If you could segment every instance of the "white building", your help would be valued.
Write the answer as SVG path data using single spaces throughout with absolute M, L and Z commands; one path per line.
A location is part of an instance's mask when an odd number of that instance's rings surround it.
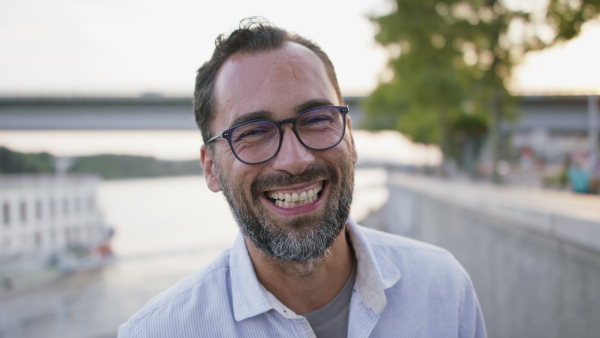
M 100 181 L 99 175 L 0 175 L 0 262 L 30 261 L 31 259 L 48 262 L 51 257 L 58 258 L 70 255 L 92 255 L 99 245 L 107 240 L 108 230 L 104 223 L 102 215 L 97 207 L 95 195 L 97 186 Z

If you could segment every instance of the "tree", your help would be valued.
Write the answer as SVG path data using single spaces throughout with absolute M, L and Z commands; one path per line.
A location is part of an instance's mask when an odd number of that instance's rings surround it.
M 371 129 L 394 128 L 412 137 L 415 141 L 439 144 L 445 156 L 454 158 L 467 167 L 477 153 L 485 137 L 489 138 L 492 148 L 493 164 L 497 161 L 499 119 L 513 118 L 515 98 L 506 90 L 512 70 L 528 51 L 539 50 L 574 37 L 579 33 L 584 22 L 598 18 L 599 0 L 549 0 L 545 6 L 536 5 L 536 1 L 460 0 L 394 0 L 395 8 L 391 14 L 370 18 L 379 30 L 374 39 L 389 51 L 388 66 L 377 87 L 363 105 L 369 118 L 364 126 Z
M 0 174 L 10 174 L 33 173 L 49 173 L 53 172 L 53 165 L 54 157 L 47 153 L 39 153 L 29 154 L 16 152 L 4 147 L 0 147 Z

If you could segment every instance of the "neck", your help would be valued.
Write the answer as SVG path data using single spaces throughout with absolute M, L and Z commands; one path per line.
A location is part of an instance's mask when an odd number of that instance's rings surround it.
M 331 247 L 324 256 L 318 259 L 305 262 L 292 262 L 282 261 L 266 255 L 252 244 L 250 240 L 246 239 L 248 250 L 257 276 L 262 285 L 289 308 L 298 314 L 306 313 L 322 307 L 331 301 L 341 290 L 352 272 L 354 261 L 354 254 L 347 235 L 344 230 L 336 239 Z

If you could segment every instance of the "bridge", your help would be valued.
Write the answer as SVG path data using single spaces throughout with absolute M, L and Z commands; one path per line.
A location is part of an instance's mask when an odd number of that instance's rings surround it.
M 197 128 L 194 121 L 191 97 L 164 97 L 157 95 L 146 95 L 138 97 L 0 97 L 0 130 L 191 130 Z M 518 106 L 518 110 L 521 115 L 516 121 L 504 123 L 502 127 L 505 133 L 519 133 L 543 130 L 552 134 L 578 134 L 597 133 L 599 123 L 598 114 L 598 96 L 525 96 Z M 350 112 L 355 128 L 365 118 L 360 103 L 363 97 L 345 97 L 346 102 L 351 108 Z
M 136 97 L 0 97 L 0 130 L 196 130 L 191 97 L 165 97 L 155 94 Z M 517 108 L 520 117 L 513 121 L 504 121 L 501 125 L 501 134 L 505 136 L 510 135 L 514 148 L 530 147 L 537 154 L 553 161 L 557 161 L 565 155 L 565 148 L 572 148 L 572 144 L 580 144 L 592 152 L 598 151 L 598 143 L 600 131 L 600 119 L 598 111 L 598 96 L 524 96 Z M 353 129 L 358 129 L 366 117 L 361 106 L 362 97 L 345 97 L 346 104 L 350 106 Z
M 142 96 L 140 97 L 39 97 L 34 98 L 24 97 L 0 97 L 0 130 L 196 130 L 191 97 L 176 97 Z M 360 97 L 346 97 L 346 104 L 351 106 L 351 115 L 355 124 L 360 122 L 363 114 L 359 105 Z
M 94 97 L 48 97 L 30 98 L 20 97 L 0 98 L 0 129 L 7 130 L 190 130 L 197 129 L 194 120 L 191 97 L 158 97 L 148 96 L 146 97 L 112 97 L 108 98 Z

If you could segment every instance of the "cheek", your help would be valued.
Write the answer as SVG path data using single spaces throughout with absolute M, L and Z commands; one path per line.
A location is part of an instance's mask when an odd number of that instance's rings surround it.
M 230 146 L 225 140 L 219 146 L 215 148 L 216 157 L 219 163 L 219 167 L 226 171 L 233 167 L 236 163 L 236 162 L 240 163 L 232 152 Z
M 230 188 L 235 191 L 242 192 L 244 196 L 251 196 L 251 185 L 260 173 L 260 165 L 248 165 L 241 162 L 231 154 L 230 154 L 226 156 L 223 156 L 222 169 L 227 178 L 227 181 L 231 184 Z
M 343 148 L 342 152 L 344 157 L 345 162 L 346 161 L 351 161 L 355 163 L 356 161 L 356 154 L 354 142 L 350 136 L 345 136 L 343 141 L 340 144 L 341 148 Z

